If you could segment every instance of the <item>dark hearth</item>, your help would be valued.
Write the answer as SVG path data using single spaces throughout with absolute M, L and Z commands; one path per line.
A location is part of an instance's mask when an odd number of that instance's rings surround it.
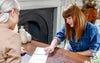
M 19 28 L 22 24 L 24 26 L 25 30 L 29 32 L 32 36 L 32 40 L 34 40 L 46 43 L 46 44 L 50 44 L 51 40 L 52 40 L 53 32 L 53 19 L 54 15 L 53 17 L 54 13 L 54 8 L 48 8 L 44 9 L 40 9 L 28 10 L 21 10 L 20 15 L 19 24 L 18 22 Z

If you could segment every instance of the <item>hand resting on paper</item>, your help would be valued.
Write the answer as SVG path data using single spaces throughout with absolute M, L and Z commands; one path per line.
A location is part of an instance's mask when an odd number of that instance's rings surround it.
M 59 43 L 57 39 L 53 39 L 50 46 L 49 46 L 44 49 L 46 53 L 46 54 L 53 53 L 55 48 L 58 44 Z
M 50 46 L 46 47 L 44 50 L 46 53 L 47 54 L 54 52 L 54 48 Z

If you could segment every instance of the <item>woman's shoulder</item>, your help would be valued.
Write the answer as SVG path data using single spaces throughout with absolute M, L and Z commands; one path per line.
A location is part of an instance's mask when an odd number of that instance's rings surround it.
M 95 30 L 93 31 L 97 30 L 97 29 L 96 25 L 93 24 L 89 22 L 87 22 L 87 24 L 86 28 L 88 29 Z
M 0 48 L 5 49 L 5 48 L 9 48 L 13 46 L 13 47 L 16 46 L 18 47 L 20 44 L 21 43 L 19 34 L 15 32 L 12 30 L 7 29 L 3 29 L 2 32 L 0 29 Z
M 20 39 L 20 37 L 18 33 L 12 30 L 9 30 L 9 34 L 8 35 L 10 36 L 7 38 L 15 41 Z
M 14 31 L 9 29 L 5 29 L 4 32 L 6 33 L 6 37 L 7 35 L 9 36 L 13 36 L 16 35 L 14 36 L 18 35 L 18 33 Z
M 4 29 L 0 30 L 0 41 L 4 41 L 12 39 L 15 39 L 17 37 L 19 40 L 18 36 L 19 38 L 19 34 L 16 32 L 12 30 L 7 29 Z
M 8 48 L 15 48 L 13 49 L 18 48 L 19 48 L 21 43 L 21 41 L 20 37 L 18 33 L 12 30 L 9 30 L 9 35 L 8 32 L 6 36 L 5 34 L 6 38 L 7 39 L 2 40 L 5 41 L 5 47 Z M 7 44 L 7 45 L 6 46 L 6 44 Z M 9 45 L 10 45 L 10 46 L 9 47 Z
M 99 32 L 98 31 L 98 30 L 96 26 L 96 25 L 93 24 L 89 22 L 87 22 L 87 24 L 86 31 L 87 29 L 90 34 L 90 35 L 94 35 Z

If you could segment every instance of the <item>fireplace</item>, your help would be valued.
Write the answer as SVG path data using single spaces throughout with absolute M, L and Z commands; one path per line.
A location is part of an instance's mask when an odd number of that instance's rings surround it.
M 18 25 L 19 25 L 19 28 L 22 24 L 24 26 L 25 30 L 29 32 L 32 36 L 32 40 L 34 40 L 46 43 L 46 44 L 50 44 L 53 38 L 54 35 L 55 37 L 55 35 L 62 27 L 64 23 L 62 16 L 62 12 L 64 7 L 64 2 L 67 0 L 19 0 L 21 7 L 20 17 Z
M 21 10 L 20 15 L 19 24 L 18 22 L 19 27 L 23 25 L 26 31 L 28 31 L 32 36 L 32 40 L 34 40 L 46 43 L 46 44 L 50 44 L 51 41 L 53 36 L 53 20 L 54 14 L 53 16 L 54 12 L 54 8 L 44 8 L 40 9 L 36 9 L 26 10 Z

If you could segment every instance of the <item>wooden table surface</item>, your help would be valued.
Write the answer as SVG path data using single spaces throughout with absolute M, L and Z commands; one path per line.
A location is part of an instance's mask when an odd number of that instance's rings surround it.
M 65 50 L 60 48 L 56 48 L 54 52 L 51 54 L 49 56 L 47 60 L 47 63 L 84 63 L 84 61 L 87 61 L 85 60 L 90 61 L 90 58 L 76 53 L 68 51 L 69 50 Z M 40 42 L 34 41 L 33 40 L 29 43 L 21 45 L 24 47 L 26 47 L 24 48 L 28 51 L 27 54 L 32 55 L 34 52 L 37 46 L 38 47 L 46 47 L 50 45 L 48 45 Z

